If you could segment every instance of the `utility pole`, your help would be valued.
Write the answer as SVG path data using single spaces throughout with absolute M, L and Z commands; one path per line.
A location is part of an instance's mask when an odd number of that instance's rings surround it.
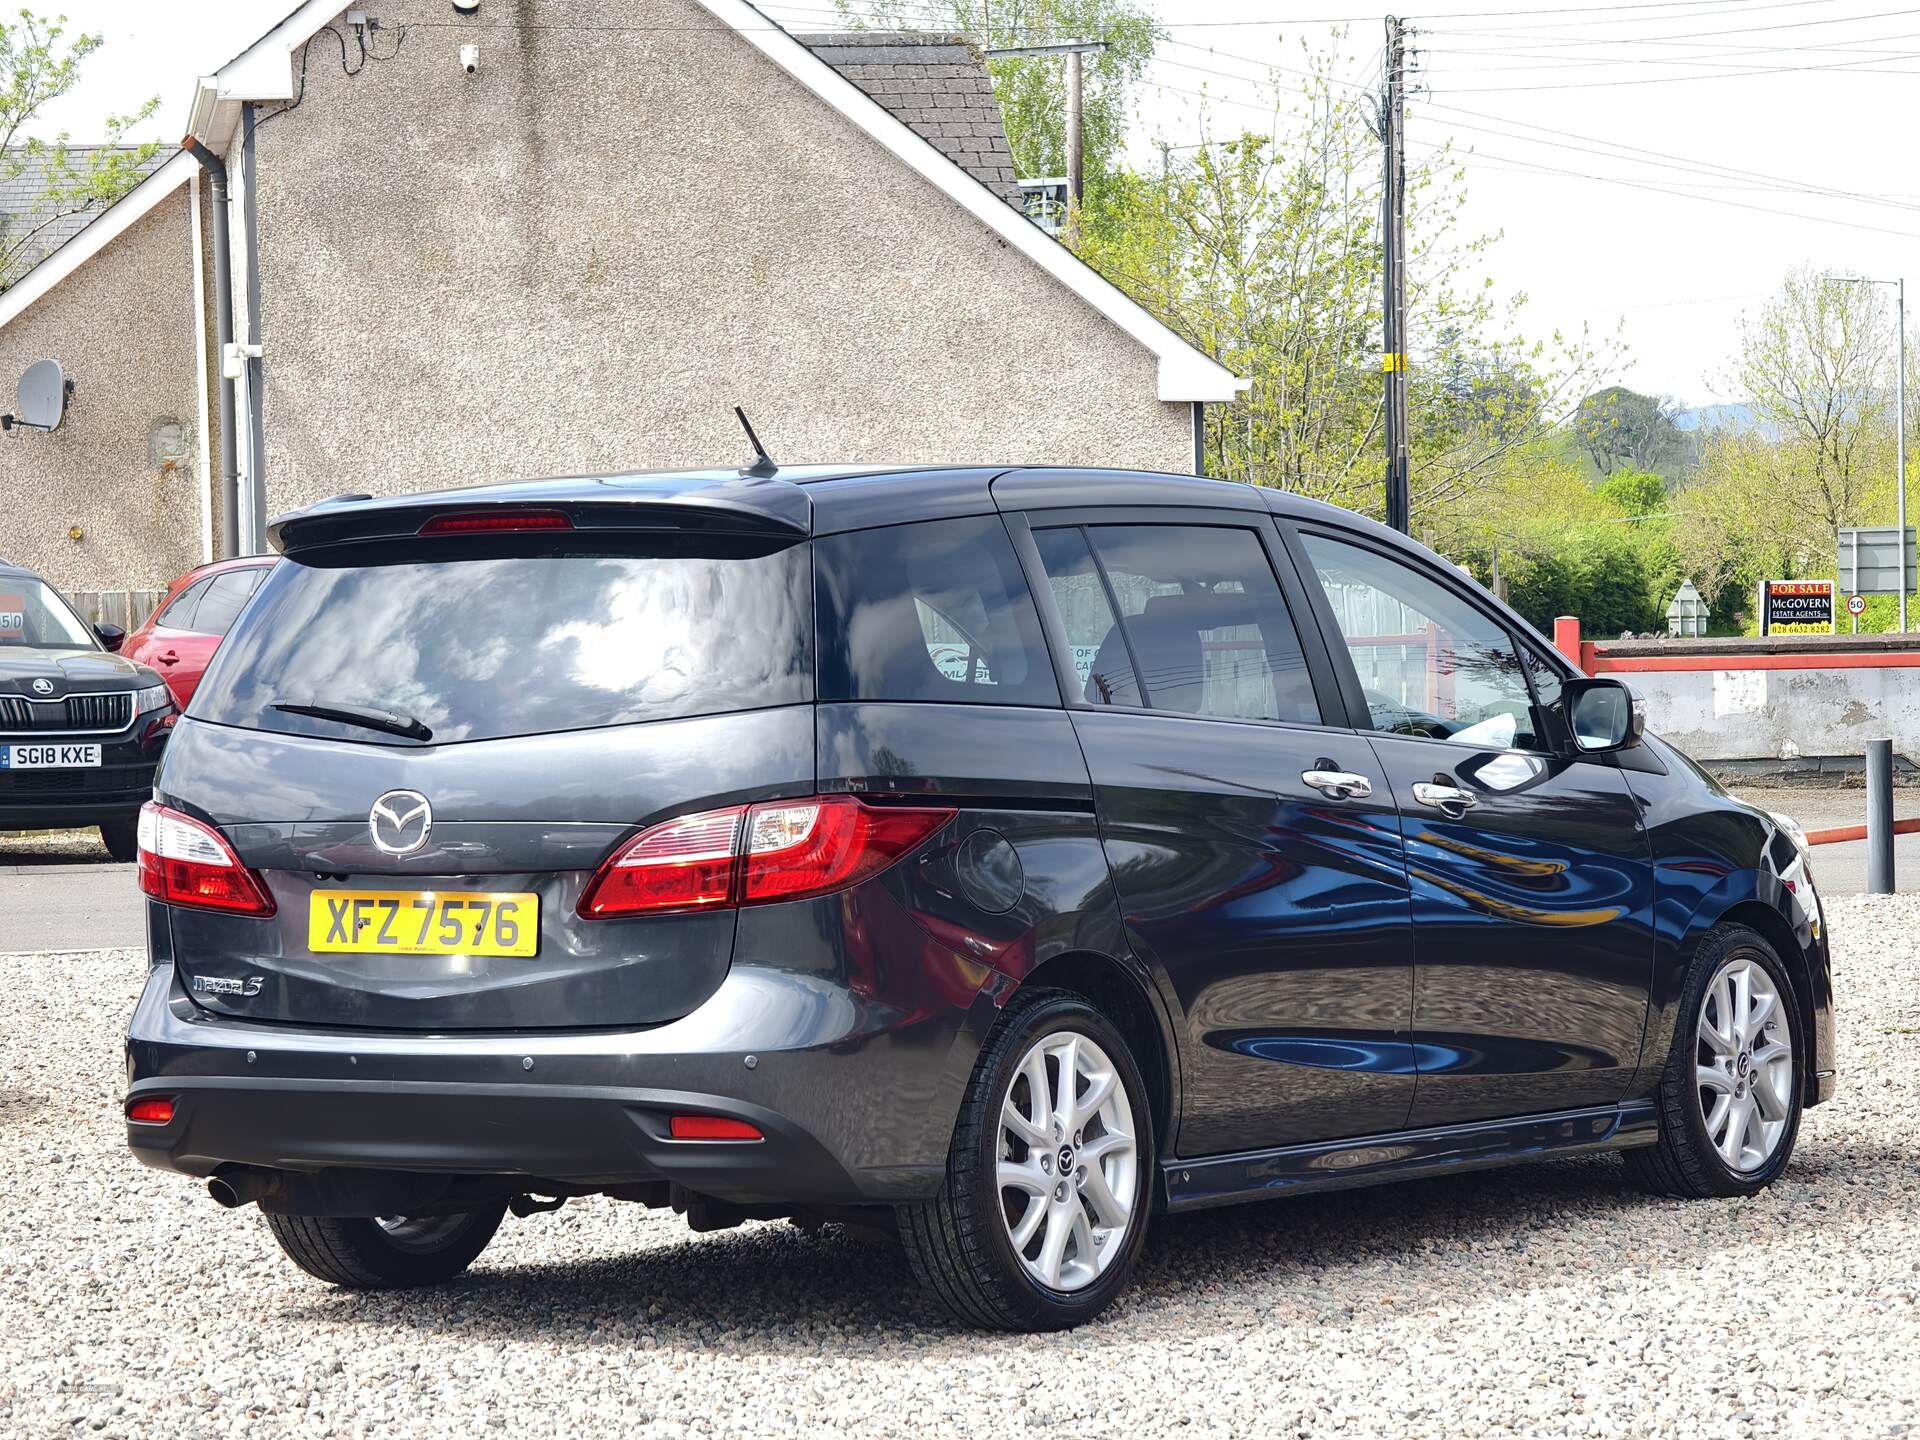
M 1406 32 L 1398 16 L 1386 17 L 1385 69 L 1379 131 L 1383 146 L 1383 357 L 1386 457 L 1386 524 L 1403 533 L 1410 533 L 1410 489 L 1408 455 L 1404 138 L 1406 61 L 1404 44 Z
M 1068 232 L 1070 237 L 1077 228 L 1084 183 L 1083 98 L 1083 55 L 1106 49 L 1106 41 L 1067 41 L 1054 44 L 989 49 L 984 52 L 988 60 L 1029 58 L 1064 55 L 1067 61 L 1067 109 L 1065 142 L 1067 173 Z
M 1083 78 L 1082 51 L 1075 49 L 1067 53 L 1067 69 L 1068 85 L 1066 138 L 1069 224 L 1076 227 L 1084 192 L 1083 127 Z
M 1907 431 L 1906 382 L 1906 342 L 1904 292 L 1904 276 L 1897 281 L 1896 313 L 1898 336 L 1897 417 L 1897 482 L 1898 498 L 1897 521 L 1899 532 L 1899 617 L 1902 634 L 1908 630 L 1907 600 L 1908 580 L 1906 560 L 1906 541 L 1907 519 L 1906 513 L 1907 485 L 1906 451 Z
M 1907 475 L 1906 452 L 1907 431 L 1905 302 L 1904 297 L 1904 277 L 1892 280 L 1855 276 L 1828 276 L 1823 279 L 1836 284 L 1889 285 L 1896 287 L 1897 364 L 1896 388 L 1897 398 L 1897 506 L 1899 610 L 1899 627 L 1902 634 L 1908 630 L 1908 597 L 1909 579 L 1906 544 L 1907 522 Z M 1856 538 L 1855 585 L 1859 585 Z
M 1159 144 L 1162 162 L 1162 183 L 1163 221 L 1168 231 L 1165 241 L 1166 261 L 1164 267 L 1164 303 L 1170 314 L 1173 303 L 1173 260 L 1171 198 L 1171 174 L 1170 145 L 1163 139 Z

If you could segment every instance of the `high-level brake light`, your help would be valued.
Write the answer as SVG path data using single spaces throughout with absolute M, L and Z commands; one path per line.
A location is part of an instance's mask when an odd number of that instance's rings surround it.
M 574 528 L 572 521 L 564 512 L 550 510 L 503 510 L 452 513 L 435 516 L 424 523 L 417 533 L 423 536 L 569 531 Z
M 846 889 L 882 871 L 938 832 L 956 813 L 952 807 L 900 807 L 871 805 L 852 796 L 838 795 L 740 806 L 679 817 L 646 829 L 611 854 L 588 885 L 576 909 L 583 918 L 593 919 L 675 911 L 692 911 L 806 898 Z

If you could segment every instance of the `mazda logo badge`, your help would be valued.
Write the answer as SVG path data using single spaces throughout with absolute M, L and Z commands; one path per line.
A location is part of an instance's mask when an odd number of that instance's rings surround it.
M 55 687 L 54 683 L 49 679 L 43 677 L 34 679 L 31 683 L 31 687 L 34 693 L 41 696 L 50 696 L 54 693 Z
M 392 855 L 407 855 L 419 850 L 426 844 L 432 830 L 432 807 L 425 796 L 413 790 L 393 790 L 380 795 L 368 814 L 373 843 L 382 851 Z

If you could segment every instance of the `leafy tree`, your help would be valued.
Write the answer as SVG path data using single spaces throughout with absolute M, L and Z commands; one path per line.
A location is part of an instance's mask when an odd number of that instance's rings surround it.
M 1378 140 L 1370 100 L 1333 80 L 1338 54 L 1305 51 L 1313 77 L 1301 90 L 1275 90 L 1273 129 L 1187 149 L 1160 175 L 1128 174 L 1089 205 L 1078 243 L 1081 256 L 1203 351 L 1252 383 L 1240 400 L 1207 409 L 1210 473 L 1294 490 L 1377 514 L 1384 507 Z M 1493 238 L 1462 235 L 1462 171 L 1443 153 L 1409 161 L 1409 301 L 1415 345 L 1410 382 L 1413 513 L 1443 547 L 1472 496 L 1507 474 L 1525 448 L 1554 425 L 1598 357 L 1583 341 L 1528 342 L 1518 331 L 1520 298 L 1502 305 L 1473 274 Z
M 1595 488 L 1595 494 L 1603 503 L 1618 511 L 1624 517 L 1643 517 L 1655 515 L 1664 510 L 1668 502 L 1666 482 L 1660 475 L 1629 469 L 1615 472 Z
M 67 34 L 64 17 L 45 18 L 23 8 L 14 22 L 0 21 L 0 158 L 7 179 L 17 179 L 32 165 L 43 174 L 41 192 L 27 215 L 5 217 L 0 234 L 0 290 L 9 286 L 41 257 L 41 235 L 59 219 L 112 203 L 138 180 L 145 164 L 158 152 L 157 142 L 122 149 L 124 134 L 156 113 L 157 95 L 131 115 L 109 117 L 105 123 L 108 145 L 75 150 L 66 131 L 49 140 L 21 136 L 48 104 L 69 92 L 78 83 L 82 62 L 103 43 L 101 35 Z
M 1574 414 L 1573 428 L 1600 475 L 1609 476 L 1618 468 L 1657 472 L 1691 459 L 1692 440 L 1674 421 L 1681 407 L 1671 397 L 1646 395 L 1616 384 L 1585 397 Z
M 834 0 L 841 15 L 857 27 L 959 33 L 984 49 L 1014 48 L 1075 40 L 1105 41 L 1105 49 L 1083 55 L 1082 157 L 1088 202 L 1118 173 L 1128 124 L 1127 87 L 1141 79 L 1163 30 L 1144 8 L 1127 0 L 857 0 Z M 1066 175 L 1066 58 L 1054 56 L 989 60 L 1016 170 L 1023 178 Z
M 1812 550 L 1831 545 L 1834 527 L 1852 522 L 1875 502 L 1891 474 L 1893 372 L 1896 350 L 1890 306 L 1879 287 L 1833 283 L 1809 268 L 1788 273 L 1779 293 L 1740 327 L 1741 349 L 1734 377 L 1773 439 L 1729 447 L 1758 472 L 1793 530 Z

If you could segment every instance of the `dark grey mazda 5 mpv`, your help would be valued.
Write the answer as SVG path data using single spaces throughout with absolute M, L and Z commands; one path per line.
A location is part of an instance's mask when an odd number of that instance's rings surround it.
M 1154 1214 L 1585 1151 L 1620 1150 L 1633 1177 L 1667 1195 L 1746 1196 L 1781 1175 L 1802 1114 L 1835 1084 L 1829 956 L 1804 842 L 1790 821 L 1742 805 L 1642 725 L 1624 686 L 1581 676 L 1520 619 L 1431 553 L 1350 513 L 1227 482 L 1106 471 L 836 468 L 571 479 L 318 505 L 275 523 L 276 565 L 231 633 L 174 735 L 139 832 L 152 968 L 128 1036 L 127 1138 L 144 1162 L 202 1178 L 223 1205 L 257 1204 L 296 1265 L 346 1287 L 444 1281 L 473 1261 L 503 1221 L 590 1194 L 675 1208 L 698 1230 L 781 1217 L 888 1231 L 953 1315 L 976 1325 L 1045 1329 L 1092 1317 L 1122 1289 Z

